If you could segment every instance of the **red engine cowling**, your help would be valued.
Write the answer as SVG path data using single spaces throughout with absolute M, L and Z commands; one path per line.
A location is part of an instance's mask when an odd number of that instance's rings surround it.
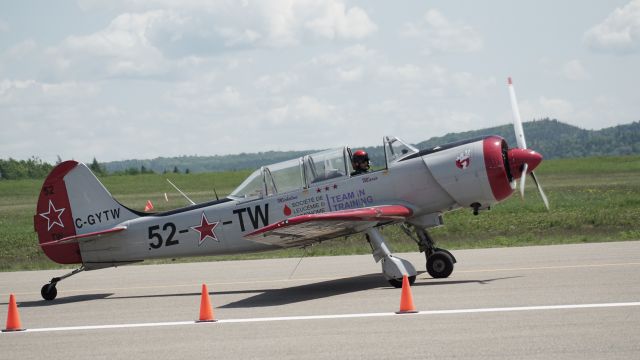
M 528 163 L 528 174 L 543 160 L 540 154 L 528 149 L 509 149 L 505 140 L 498 136 L 489 136 L 483 138 L 441 146 L 423 154 L 423 159 L 437 182 L 460 207 L 471 207 L 475 209 L 485 209 L 496 203 L 505 199 L 514 192 L 513 181 L 521 176 L 523 163 Z
M 508 147 L 506 142 L 503 138 L 496 136 L 491 136 L 483 140 L 483 146 L 484 160 L 487 176 L 495 202 L 502 201 L 512 194 L 514 190 L 511 185 L 511 181 L 514 179 L 512 169 L 508 164 Z

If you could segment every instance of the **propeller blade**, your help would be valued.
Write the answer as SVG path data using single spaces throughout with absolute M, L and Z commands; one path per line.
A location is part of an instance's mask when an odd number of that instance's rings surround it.
M 524 162 L 522 174 L 520 180 L 520 193 L 522 198 L 524 199 L 525 180 L 526 178 L 528 168 L 528 164 Z
M 508 86 L 510 97 L 511 104 L 514 120 L 514 128 L 516 139 L 517 145 L 519 148 L 526 149 L 527 147 L 526 143 L 519 109 L 516 96 L 511 77 L 508 77 Z
M 544 192 L 535 175 L 533 171 L 532 170 L 531 175 L 542 199 L 547 210 L 550 210 L 549 203 L 547 198 Z

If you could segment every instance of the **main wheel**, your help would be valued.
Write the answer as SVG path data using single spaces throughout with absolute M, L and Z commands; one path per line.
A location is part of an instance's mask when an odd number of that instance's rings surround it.
M 445 252 L 439 251 L 433 254 L 427 259 L 426 266 L 427 272 L 434 278 L 445 278 L 449 277 L 453 270 L 454 266 L 454 262 L 451 256 Z
M 393 287 L 398 288 L 402 288 L 402 280 L 394 279 L 389 279 L 388 281 Z M 413 285 L 415 281 L 416 277 L 415 275 L 413 276 L 409 276 L 408 279 L 410 285 Z
M 41 296 L 42 296 L 44 300 L 50 301 L 55 299 L 57 295 L 57 290 L 55 284 L 45 284 L 41 289 Z

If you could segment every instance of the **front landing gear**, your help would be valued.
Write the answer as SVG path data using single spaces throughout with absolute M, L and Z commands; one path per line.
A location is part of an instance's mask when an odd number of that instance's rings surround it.
M 55 299 L 57 295 L 57 291 L 56 286 L 58 282 L 64 279 L 74 275 L 85 270 L 83 265 L 80 268 L 76 269 L 71 272 L 59 277 L 52 278 L 49 283 L 42 286 L 41 291 L 41 295 L 44 300 L 50 301 Z
M 407 225 L 403 224 L 402 228 L 406 234 L 418 244 L 420 252 L 424 252 L 426 260 L 426 268 L 428 273 L 434 278 L 446 278 L 450 276 L 453 271 L 456 260 L 455 258 L 448 250 L 437 248 L 434 241 L 425 229 L 415 226 L 414 227 L 418 239 L 414 238 L 411 233 L 411 231 Z
M 428 273 L 434 278 L 446 278 L 450 276 L 453 271 L 455 261 L 449 253 L 444 251 L 435 251 L 431 256 L 427 257 L 426 268 Z
M 402 280 L 404 275 L 407 275 L 410 284 L 413 284 L 416 278 L 417 274 L 416 270 L 409 261 L 393 256 L 387 246 L 383 237 L 377 229 L 373 228 L 368 230 L 367 231 L 366 236 L 372 248 L 372 254 L 376 262 L 382 262 L 382 268 L 383 274 L 392 286 L 398 288 L 402 288 Z

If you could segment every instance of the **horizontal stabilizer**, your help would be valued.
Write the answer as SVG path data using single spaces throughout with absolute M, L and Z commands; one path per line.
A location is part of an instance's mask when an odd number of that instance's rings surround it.
M 64 244 L 74 243 L 78 243 L 81 241 L 87 241 L 103 236 L 111 234 L 122 231 L 128 228 L 124 226 L 119 226 L 113 228 L 100 231 L 76 235 L 69 236 L 58 240 L 50 241 L 45 243 L 41 243 L 40 246 L 44 247 L 49 246 Z
M 334 238 L 353 234 L 364 231 L 381 223 L 403 221 L 412 214 L 411 209 L 400 205 L 384 205 L 371 207 L 345 210 L 323 213 L 296 216 L 267 226 L 257 230 L 245 236 L 247 239 L 261 243 L 283 247 L 304 246 L 314 243 Z

